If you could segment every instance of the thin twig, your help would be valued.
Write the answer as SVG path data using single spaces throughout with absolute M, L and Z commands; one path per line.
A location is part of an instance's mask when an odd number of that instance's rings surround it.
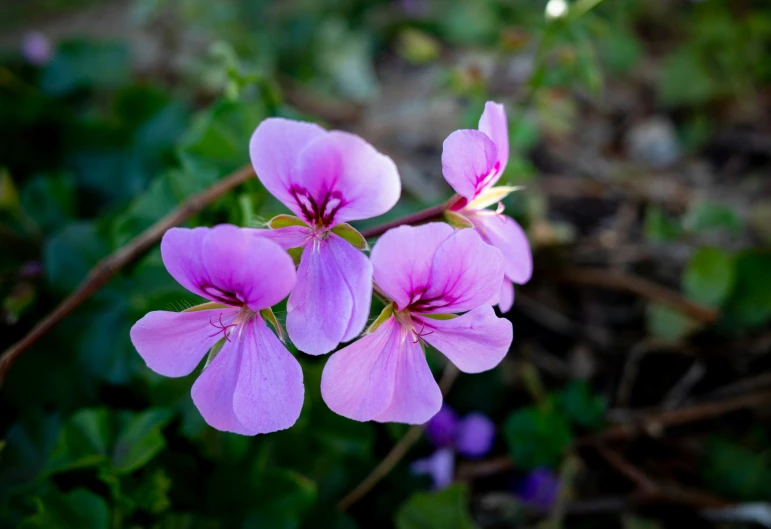
M 635 275 L 603 269 L 593 268 L 566 268 L 549 273 L 550 279 L 572 284 L 592 286 L 629 292 L 659 303 L 664 304 L 688 316 L 705 323 L 713 323 L 718 318 L 719 314 L 716 310 L 699 305 L 687 299 L 677 292 Z
M 362 230 L 361 233 L 365 238 L 371 238 L 379 236 L 393 228 L 404 225 L 415 225 L 443 218 L 444 213 L 451 205 L 457 201 L 459 197 L 454 195 L 450 199 L 443 203 L 417 212 L 395 220 L 367 229 Z
M 425 425 L 415 425 L 410 427 L 406 433 L 364 480 L 347 494 L 337 505 L 341 511 L 345 511 L 365 495 L 381 480 L 389 473 L 419 439 L 425 428 Z M 454 382 L 458 372 L 454 365 L 448 363 L 445 369 L 440 383 L 441 394 L 446 395 Z
M 74 291 L 20 340 L 4 351 L 0 359 L 0 385 L 3 381 L 14 361 L 54 327 L 109 281 L 119 270 L 155 244 L 167 230 L 183 222 L 223 195 L 246 181 L 254 175 L 251 165 L 241 168 L 222 179 L 206 190 L 192 197 L 137 236 L 127 244 L 100 261 Z
M 621 474 L 635 484 L 641 493 L 649 495 L 656 494 L 659 490 L 658 485 L 642 471 L 633 465 L 617 452 L 602 444 L 598 444 L 596 448 L 598 453 L 613 467 Z
M 771 391 L 766 391 L 748 394 L 720 401 L 697 404 L 679 409 L 655 412 L 646 414 L 636 419 L 630 424 L 626 424 L 613 426 L 600 433 L 585 438 L 578 441 L 578 445 L 594 445 L 600 442 L 605 442 L 615 440 L 629 439 L 650 431 L 661 432 L 668 427 L 672 427 L 715 418 L 736 411 L 760 405 L 771 401 Z

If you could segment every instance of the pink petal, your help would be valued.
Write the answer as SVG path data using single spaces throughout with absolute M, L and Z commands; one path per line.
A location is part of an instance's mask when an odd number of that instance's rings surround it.
M 449 135 L 443 143 L 442 168 L 445 179 L 456 192 L 471 201 L 486 185 L 487 180 L 496 170 L 497 153 L 495 144 L 485 133 L 475 130 L 458 130 Z
M 233 306 L 245 304 L 255 311 L 274 305 L 287 295 L 295 283 L 295 273 L 293 261 L 276 243 L 263 238 L 253 236 L 249 231 L 230 225 L 221 225 L 213 228 L 197 228 L 193 229 L 173 228 L 166 232 L 161 243 L 162 256 L 168 272 L 187 289 L 213 301 Z
M 509 158 L 509 140 L 507 119 L 505 109 L 503 105 L 488 100 L 479 122 L 478 128 L 492 140 L 496 148 L 498 168 L 495 175 L 486 182 L 486 187 L 490 187 L 496 183 L 505 169 Z
M 238 381 L 242 359 L 247 342 L 243 333 L 235 332 L 223 346 L 217 355 L 205 369 L 192 386 L 191 393 L 193 401 L 206 422 L 213 428 L 223 431 L 232 432 L 244 435 L 251 435 L 255 433 L 241 423 L 234 412 L 233 401 L 233 394 Z
M 527 283 L 532 276 L 533 262 L 531 250 L 526 234 L 516 221 L 506 215 L 498 214 L 486 214 L 492 212 L 482 212 L 484 213 L 468 216 L 477 229 L 488 242 L 499 249 L 503 253 L 506 278 L 517 284 Z
M 302 213 L 290 191 L 291 186 L 296 178 L 296 170 L 299 153 L 314 139 L 325 135 L 326 131 L 316 124 L 289 120 L 281 118 L 269 118 L 260 123 L 251 138 L 249 147 L 251 160 L 258 178 L 269 192 L 297 215 Z
M 251 434 L 269 433 L 289 428 L 296 422 L 302 409 L 304 397 L 303 374 L 299 362 L 294 358 L 260 317 L 255 317 L 246 327 L 242 337 L 244 344 L 241 362 L 232 402 L 236 418 Z
M 505 314 L 512 308 L 515 297 L 515 293 L 512 282 L 507 279 L 504 279 L 499 292 L 497 300 L 497 304 L 501 313 Z
M 130 335 L 132 343 L 149 368 L 162 375 L 170 377 L 180 377 L 190 374 L 195 368 L 209 349 L 224 336 L 213 324 L 226 326 L 233 322 L 238 310 L 229 308 L 222 310 L 207 310 L 179 313 L 163 311 L 156 311 L 148 313 L 131 328 Z
M 413 315 L 413 319 L 423 324 L 428 331 L 422 332 L 422 339 L 444 354 L 459 370 L 468 373 L 477 373 L 492 369 L 504 358 L 510 347 L 513 337 L 512 323 L 505 319 L 497 317 L 492 307 L 482 306 L 456 318 L 445 320 L 437 320 Z
M 463 229 L 455 233 L 441 244 L 437 249 L 432 263 L 429 284 L 420 301 L 412 305 L 416 312 L 461 312 L 470 310 L 487 303 L 497 294 L 503 279 L 503 259 L 500 251 L 492 246 L 485 243 L 476 231 L 471 229 Z
M 278 341 L 259 316 L 255 317 L 235 331 L 223 346 L 219 353 L 194 383 L 191 393 L 196 407 L 209 425 L 219 430 L 248 435 L 270 432 L 288 428 L 296 421 L 303 403 L 304 393 L 301 368 L 296 360 Z
M 300 155 L 296 176 L 293 183 L 306 192 L 307 196 L 298 195 L 305 205 L 304 216 L 311 224 L 317 219 L 322 219 L 323 226 L 330 227 L 343 222 L 364 219 L 380 215 L 391 209 L 398 202 L 401 186 L 397 169 L 393 161 L 356 135 L 338 131 L 332 131 L 310 143 Z M 308 214 L 310 210 L 317 212 L 310 219 Z
M 415 296 L 422 294 L 429 282 L 431 266 L 436 250 L 440 244 L 454 233 L 452 228 L 444 223 L 431 223 L 416 227 L 403 226 L 389 230 L 374 245 L 371 254 L 375 282 L 397 305 L 400 310 L 406 308 Z
M 418 339 L 411 333 L 402 333 L 401 346 L 398 352 L 398 360 L 395 372 L 395 382 L 392 399 L 387 409 L 373 419 L 379 422 L 398 422 L 410 424 L 423 424 L 433 417 L 440 409 L 442 404 L 442 394 L 429 367 L 422 347 Z
M 395 385 L 394 377 L 397 366 L 402 330 L 395 318 L 391 317 L 374 332 L 365 336 L 333 354 L 327 362 L 322 375 L 321 386 L 322 397 L 331 410 L 338 414 L 357 421 L 369 421 L 381 414 L 389 405 L 392 399 Z
M 342 341 L 350 340 L 362 331 L 369 315 L 372 287 L 372 266 L 364 254 L 335 234 L 330 234 L 329 239 L 313 241 L 303 252 L 299 268 L 297 285 L 290 295 L 287 305 L 287 328 L 290 338 L 300 350 L 312 355 L 318 355 L 330 352 Z
M 290 226 L 285 228 L 273 229 L 257 229 L 245 228 L 250 234 L 270 240 L 276 243 L 285 250 L 296 248 L 303 247 L 312 235 L 311 228 L 303 226 Z
M 343 342 L 351 340 L 360 334 L 364 329 L 370 314 L 373 284 L 373 267 L 366 255 L 335 234 L 331 234 L 328 240 L 329 250 L 336 265 L 340 271 L 346 286 L 350 293 L 353 304 L 347 327 L 342 338 Z
M 204 265 L 201 251 L 203 242 L 209 233 L 211 228 L 199 227 L 194 229 L 180 228 L 171 228 L 164 235 L 160 245 L 163 262 L 170 275 L 181 285 L 189 291 L 211 300 L 210 296 L 200 288 L 200 284 L 211 284 L 212 281 L 207 270 Z

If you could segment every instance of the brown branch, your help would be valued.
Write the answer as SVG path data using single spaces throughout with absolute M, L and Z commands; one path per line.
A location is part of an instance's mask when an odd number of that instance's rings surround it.
M 705 323 L 713 323 L 718 318 L 719 314 L 716 310 L 697 304 L 687 299 L 677 292 L 635 275 L 605 269 L 591 268 L 567 268 L 548 272 L 548 277 L 557 281 L 573 284 L 591 286 L 629 292 L 659 303 L 664 304 L 688 316 Z
M 370 238 L 379 236 L 393 228 L 404 225 L 414 225 L 441 219 L 448 208 L 460 198 L 454 194 L 450 199 L 443 203 L 417 212 L 413 214 L 367 229 L 362 230 L 361 233 L 365 238 Z
M 389 473 L 419 439 L 425 428 L 425 424 L 411 426 L 406 433 L 364 480 L 347 494 L 337 505 L 341 511 L 345 511 L 365 495 L 381 480 Z M 446 395 L 454 382 L 458 372 L 454 365 L 448 363 L 445 369 L 440 382 L 440 387 L 443 395 Z
M 720 401 L 697 404 L 679 409 L 649 413 L 639 418 L 632 423 L 613 426 L 598 434 L 592 435 L 578 441 L 578 445 L 595 445 L 602 442 L 634 438 L 648 432 L 661 432 L 666 428 L 712 419 L 733 412 L 771 402 L 771 391 L 767 390 L 762 392 L 748 394 Z
M 202 210 L 209 204 L 255 175 L 250 165 L 241 168 L 222 179 L 206 190 L 192 197 L 137 236 L 127 244 L 103 259 L 93 268 L 72 294 L 67 297 L 23 338 L 4 351 L 0 359 L 0 385 L 3 381 L 14 361 L 91 296 L 108 282 L 119 270 L 155 244 L 167 230 L 181 223 Z

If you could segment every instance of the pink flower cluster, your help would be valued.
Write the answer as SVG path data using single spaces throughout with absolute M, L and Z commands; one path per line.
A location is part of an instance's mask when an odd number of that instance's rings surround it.
M 162 239 L 161 252 L 166 269 L 185 288 L 209 301 L 180 313 L 161 311 L 148 313 L 131 330 L 132 342 L 151 370 L 168 377 L 188 376 L 209 352 L 207 364 L 192 387 L 193 401 L 208 424 L 220 430 L 247 435 L 277 431 L 293 426 L 305 400 L 301 365 L 283 344 L 283 331 L 270 308 L 288 296 L 286 330 L 297 349 L 313 356 L 328 353 L 362 334 L 369 318 L 374 285 L 387 307 L 361 337 L 332 355 L 324 368 L 321 385 L 322 396 L 332 411 L 355 420 L 421 424 L 431 419 L 442 407 L 442 395 L 425 358 L 424 345 L 435 347 L 463 372 L 476 373 L 494 368 L 508 352 L 512 339 L 512 323 L 494 314 L 494 303 L 505 312 L 513 305 L 513 283 L 526 283 L 533 269 L 528 241 L 518 224 L 498 210 L 488 210 L 515 188 L 495 187 L 508 161 L 508 134 L 503 106 L 489 101 L 477 130 L 457 130 L 445 140 L 442 162 L 445 178 L 460 196 L 446 212 L 453 225 L 438 222 L 390 229 L 376 242 L 368 259 L 366 241 L 348 222 L 379 216 L 394 207 L 400 195 L 399 173 L 393 162 L 358 136 L 338 131 L 327 131 L 313 124 L 271 117 L 260 124 L 252 136 L 249 155 L 262 185 L 294 214 L 275 216 L 264 230 L 222 225 L 212 228 L 170 229 Z

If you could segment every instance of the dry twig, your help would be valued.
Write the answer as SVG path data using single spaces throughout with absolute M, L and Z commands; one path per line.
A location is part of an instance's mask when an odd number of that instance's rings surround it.
M 364 480 L 346 495 L 337 505 L 340 510 L 345 511 L 365 495 L 393 469 L 420 437 L 426 425 L 415 425 L 410 427 L 406 433 Z M 459 373 L 454 365 L 448 363 L 445 369 L 440 382 L 440 387 L 443 395 L 447 394 Z
M 0 359 L 0 385 L 4 380 L 8 371 L 16 359 L 102 287 L 122 268 L 155 244 L 167 230 L 183 222 L 202 210 L 209 204 L 255 175 L 250 164 L 239 169 L 222 179 L 206 190 L 192 197 L 137 236 L 126 245 L 101 260 L 90 272 L 77 288 L 20 340 L 4 351 Z

